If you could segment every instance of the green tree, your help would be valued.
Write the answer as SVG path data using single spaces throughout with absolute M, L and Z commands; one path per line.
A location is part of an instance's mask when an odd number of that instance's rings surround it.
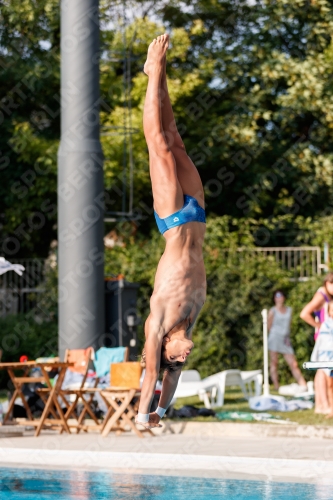
M 199 168 L 205 186 L 208 214 L 228 214 L 236 218 L 250 217 L 254 219 L 290 215 L 289 234 L 298 215 L 309 217 L 329 215 L 332 210 L 332 44 L 332 2 L 325 0 L 282 0 L 257 2 L 253 5 L 244 0 L 234 2 L 224 1 L 196 0 L 186 12 L 178 1 L 150 4 L 132 1 L 132 20 L 124 27 L 116 7 L 103 0 L 101 4 L 101 119 L 104 131 L 111 133 L 102 137 L 105 159 L 105 186 L 111 198 L 107 210 L 122 210 L 124 126 L 133 127 L 134 187 L 134 213 L 144 216 L 135 224 L 139 231 L 148 234 L 154 222 L 151 216 L 152 197 L 148 171 L 148 157 L 141 124 L 146 77 L 142 72 L 147 46 L 152 38 L 167 29 L 171 35 L 171 46 L 168 56 L 168 71 L 171 96 L 180 129 L 188 151 Z M 59 3 L 52 0 L 38 2 L 10 0 L 3 3 L 1 30 L 1 76 L 3 133 L 0 140 L 3 182 L 0 188 L 2 223 L 2 239 L 14 255 L 16 247 L 15 238 L 19 240 L 21 255 L 46 255 L 49 241 L 55 237 L 56 203 L 56 154 L 59 136 Z M 268 244 L 291 243 L 275 231 Z M 123 82 L 130 82 L 132 107 L 131 123 L 126 108 L 129 88 Z M 117 230 L 126 234 L 128 229 L 118 223 Z M 44 222 L 43 233 L 38 229 Z
M 2 219 L 2 253 L 18 256 L 27 253 L 31 256 L 47 255 L 50 240 L 55 238 L 56 204 L 56 157 L 60 118 L 59 87 L 60 76 L 59 67 L 59 6 L 56 0 L 42 0 L 38 3 L 28 0 L 21 2 L 13 0 L 1 4 L 0 43 L 0 89 L 2 97 L 0 117 L 2 130 L 0 141 L 2 181 L 0 187 L 0 211 Z
M 198 111 L 185 120 L 187 127 L 187 146 L 194 151 L 205 182 L 209 210 L 219 214 L 227 213 L 236 216 L 268 217 L 282 214 L 320 215 L 331 204 L 332 188 L 332 46 L 333 6 L 331 1 L 283 0 L 257 2 L 252 6 L 246 1 L 231 2 L 200 0 L 193 3 L 189 14 L 185 15 L 177 2 L 169 2 L 160 12 L 165 22 L 171 27 L 176 23 L 188 29 L 195 21 L 201 24 L 201 33 L 191 35 L 191 54 L 186 63 L 199 66 L 204 59 L 213 64 L 212 78 L 205 82 L 205 87 L 214 89 L 220 94 L 213 106 L 206 111 L 198 105 Z

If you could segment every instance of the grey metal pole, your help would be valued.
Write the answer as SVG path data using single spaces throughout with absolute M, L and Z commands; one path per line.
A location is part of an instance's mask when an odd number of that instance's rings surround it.
M 99 338 L 104 335 L 104 298 L 103 233 L 104 198 L 103 179 L 103 156 L 99 136 L 99 0 L 61 0 L 61 141 L 58 153 L 58 231 L 59 307 L 59 355 L 63 358 L 65 349 L 97 347 Z

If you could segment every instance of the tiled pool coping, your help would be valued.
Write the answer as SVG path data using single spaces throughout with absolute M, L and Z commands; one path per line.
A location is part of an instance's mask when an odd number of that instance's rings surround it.
M 182 474 L 181 470 L 192 471 L 195 475 L 214 470 L 220 474 L 237 473 L 264 477 L 271 479 L 284 477 L 304 481 L 316 479 L 328 479 L 333 477 L 333 461 L 315 460 L 298 460 L 279 458 L 261 458 L 181 454 L 142 453 L 81 450 L 57 450 L 17 448 L 11 448 L 1 447 L 0 452 L 0 465 L 11 466 L 16 464 L 40 467 L 51 466 L 66 468 L 94 468 L 115 470 L 120 469 L 133 470 L 137 469 L 148 470 L 178 471 Z

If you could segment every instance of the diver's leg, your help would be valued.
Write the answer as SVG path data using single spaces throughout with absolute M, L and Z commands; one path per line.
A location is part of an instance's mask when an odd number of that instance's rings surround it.
M 149 47 L 146 61 L 144 69 L 149 78 L 144 108 L 143 121 L 144 132 L 149 152 L 150 173 L 154 200 L 154 207 L 159 216 L 163 218 L 173 213 L 182 208 L 183 204 L 183 193 L 177 175 L 175 159 L 167 143 L 163 132 L 161 110 L 161 81 L 163 70 L 163 60 L 168 44 L 168 37 L 158 37 L 158 39 L 153 41 Z
M 200 176 L 194 164 L 187 154 L 184 144 L 177 128 L 168 90 L 166 74 L 166 57 L 165 58 L 161 84 L 162 100 L 162 124 L 165 138 L 170 149 L 176 161 L 177 174 L 183 193 L 195 197 L 201 206 L 204 207 L 204 192 Z
M 186 150 L 182 140 L 177 127 L 172 107 L 169 94 L 167 82 L 166 67 L 167 62 L 165 55 L 163 62 L 163 71 L 161 81 L 161 96 L 162 118 L 162 124 L 165 137 L 169 147 L 172 150 L 177 147 Z

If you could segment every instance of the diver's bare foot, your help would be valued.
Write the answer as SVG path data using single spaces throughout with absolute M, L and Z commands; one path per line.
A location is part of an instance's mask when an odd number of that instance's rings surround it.
M 146 62 L 144 66 L 144 70 L 145 74 L 149 75 L 154 69 L 154 68 L 159 69 L 163 68 L 165 55 L 168 48 L 169 42 L 169 34 L 165 34 L 160 36 L 153 40 L 153 42 L 149 45 Z

